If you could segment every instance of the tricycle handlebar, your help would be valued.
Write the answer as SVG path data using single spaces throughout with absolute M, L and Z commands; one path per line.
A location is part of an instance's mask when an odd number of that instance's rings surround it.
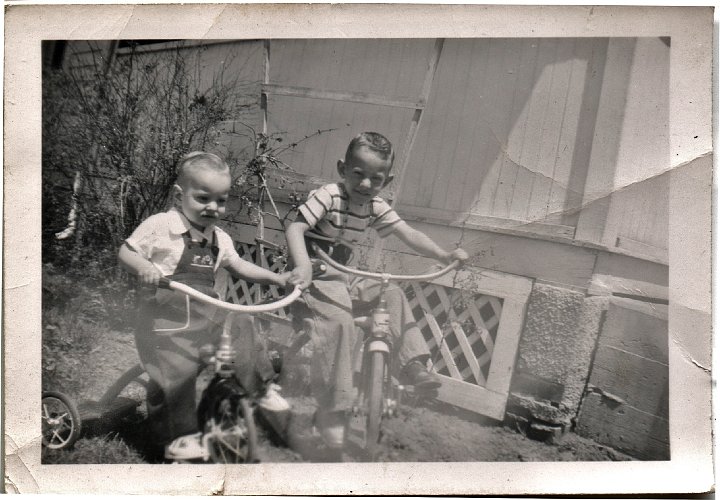
M 277 301 L 269 303 L 253 305 L 244 305 L 227 302 L 211 297 L 187 285 L 162 277 L 157 285 L 162 288 L 166 288 L 178 291 L 187 295 L 192 298 L 204 303 L 218 307 L 225 310 L 235 312 L 258 313 L 269 312 L 286 307 L 296 300 L 301 295 L 302 291 L 297 285 L 290 294 Z
M 429 281 L 437 278 L 458 267 L 460 262 L 456 260 L 436 272 L 419 275 L 398 275 L 386 273 L 381 273 L 359 270 L 345 266 L 335 261 L 325 252 L 319 248 L 314 248 L 315 252 L 321 259 L 334 268 L 340 271 L 357 276 L 369 278 L 382 281 L 387 280 L 410 281 Z

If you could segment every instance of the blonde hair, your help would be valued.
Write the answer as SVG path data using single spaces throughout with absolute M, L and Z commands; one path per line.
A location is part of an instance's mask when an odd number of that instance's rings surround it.
M 187 154 L 179 160 L 177 168 L 177 179 L 176 183 L 181 186 L 185 186 L 190 176 L 195 172 L 201 169 L 206 169 L 214 171 L 218 173 L 227 173 L 228 177 L 231 174 L 229 168 L 225 161 L 215 154 L 201 151 L 195 151 Z

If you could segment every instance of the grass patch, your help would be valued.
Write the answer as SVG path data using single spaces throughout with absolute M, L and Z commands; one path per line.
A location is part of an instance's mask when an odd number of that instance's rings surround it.
M 79 440 L 71 450 L 53 450 L 43 449 L 42 464 L 142 464 L 146 463 L 137 451 L 131 448 L 116 436 L 103 436 Z
M 43 269 L 42 321 L 42 380 L 43 390 L 56 390 L 76 395 L 86 390 L 93 383 L 88 378 L 87 367 L 83 360 L 90 351 L 102 345 L 103 340 L 109 330 L 128 330 L 129 326 L 127 311 L 132 309 L 133 293 L 119 280 L 111 280 L 99 281 L 88 276 L 77 276 L 55 269 L 51 264 L 44 264 Z

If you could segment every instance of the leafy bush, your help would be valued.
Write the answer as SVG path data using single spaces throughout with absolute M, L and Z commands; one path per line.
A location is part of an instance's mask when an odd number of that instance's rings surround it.
M 235 99 L 239 94 L 248 93 L 248 84 L 224 78 L 222 65 L 211 76 L 195 68 L 194 59 L 203 48 L 177 48 L 157 53 L 142 52 L 133 47 L 120 56 L 89 42 L 92 50 L 77 57 L 63 70 L 45 69 L 43 76 L 43 174 L 42 178 L 43 342 L 42 363 L 43 383 L 47 389 L 58 388 L 71 392 L 80 390 L 83 379 L 78 354 L 87 353 L 108 329 L 126 330 L 134 302 L 134 290 L 117 264 L 117 251 L 123 240 L 149 215 L 166 209 L 178 159 L 191 150 L 204 149 L 221 153 L 219 122 L 238 115 L 240 106 L 248 106 L 248 101 Z M 67 226 L 70 212 L 74 213 L 74 231 L 67 231 L 62 240 L 55 236 Z
M 251 108 L 259 108 L 259 82 L 242 82 L 223 73 L 230 61 L 217 66 L 212 74 L 198 63 L 203 47 L 177 47 L 155 53 L 131 48 L 120 55 L 89 42 L 92 51 L 79 55 L 61 71 L 46 67 L 43 76 L 42 250 L 43 254 L 43 379 L 46 386 L 78 387 L 80 376 L 75 356 L 63 356 L 70 350 L 83 353 L 97 344 L 99 331 L 128 329 L 134 302 L 134 287 L 117 265 L 117 249 L 133 230 L 150 215 L 167 209 L 177 161 L 187 152 L 200 149 L 218 153 L 228 161 L 235 175 L 234 194 L 239 203 L 228 216 L 228 220 L 254 223 L 270 214 L 282 224 L 288 215 L 279 213 L 268 188 L 290 189 L 282 173 L 292 169 L 281 160 L 282 154 L 304 141 L 330 130 L 321 130 L 294 142 L 285 139 L 282 133 L 262 134 L 237 119 Z M 232 131 L 222 128 L 225 121 L 233 122 Z M 74 213 L 74 226 L 68 226 L 69 213 Z M 300 197 L 293 191 L 292 204 Z
M 225 78 L 222 65 L 212 76 L 209 83 L 193 65 L 193 59 L 202 48 L 188 49 L 179 45 L 174 49 L 157 53 L 140 52 L 132 48 L 121 56 L 100 56 L 103 52 L 98 48 L 86 55 L 87 65 L 73 64 L 61 71 L 46 69 L 43 76 L 43 260 L 65 269 L 72 267 L 86 269 L 87 262 L 97 262 L 104 268 L 115 267 L 115 253 L 122 242 L 143 219 L 167 208 L 177 161 L 187 152 L 198 149 L 221 152 L 219 123 L 236 115 L 247 102 L 236 99 L 239 93 L 247 92 L 247 84 Z M 75 207 L 76 227 L 72 238 L 58 241 L 53 235 L 67 226 L 67 216 Z M 75 198 L 70 187 L 74 181 L 78 188 Z

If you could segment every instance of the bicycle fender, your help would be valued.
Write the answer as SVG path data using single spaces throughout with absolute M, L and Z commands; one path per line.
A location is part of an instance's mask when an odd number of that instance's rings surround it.
M 388 345 L 385 341 L 375 340 L 371 340 L 367 345 L 368 352 L 384 352 L 389 354 L 390 350 Z

